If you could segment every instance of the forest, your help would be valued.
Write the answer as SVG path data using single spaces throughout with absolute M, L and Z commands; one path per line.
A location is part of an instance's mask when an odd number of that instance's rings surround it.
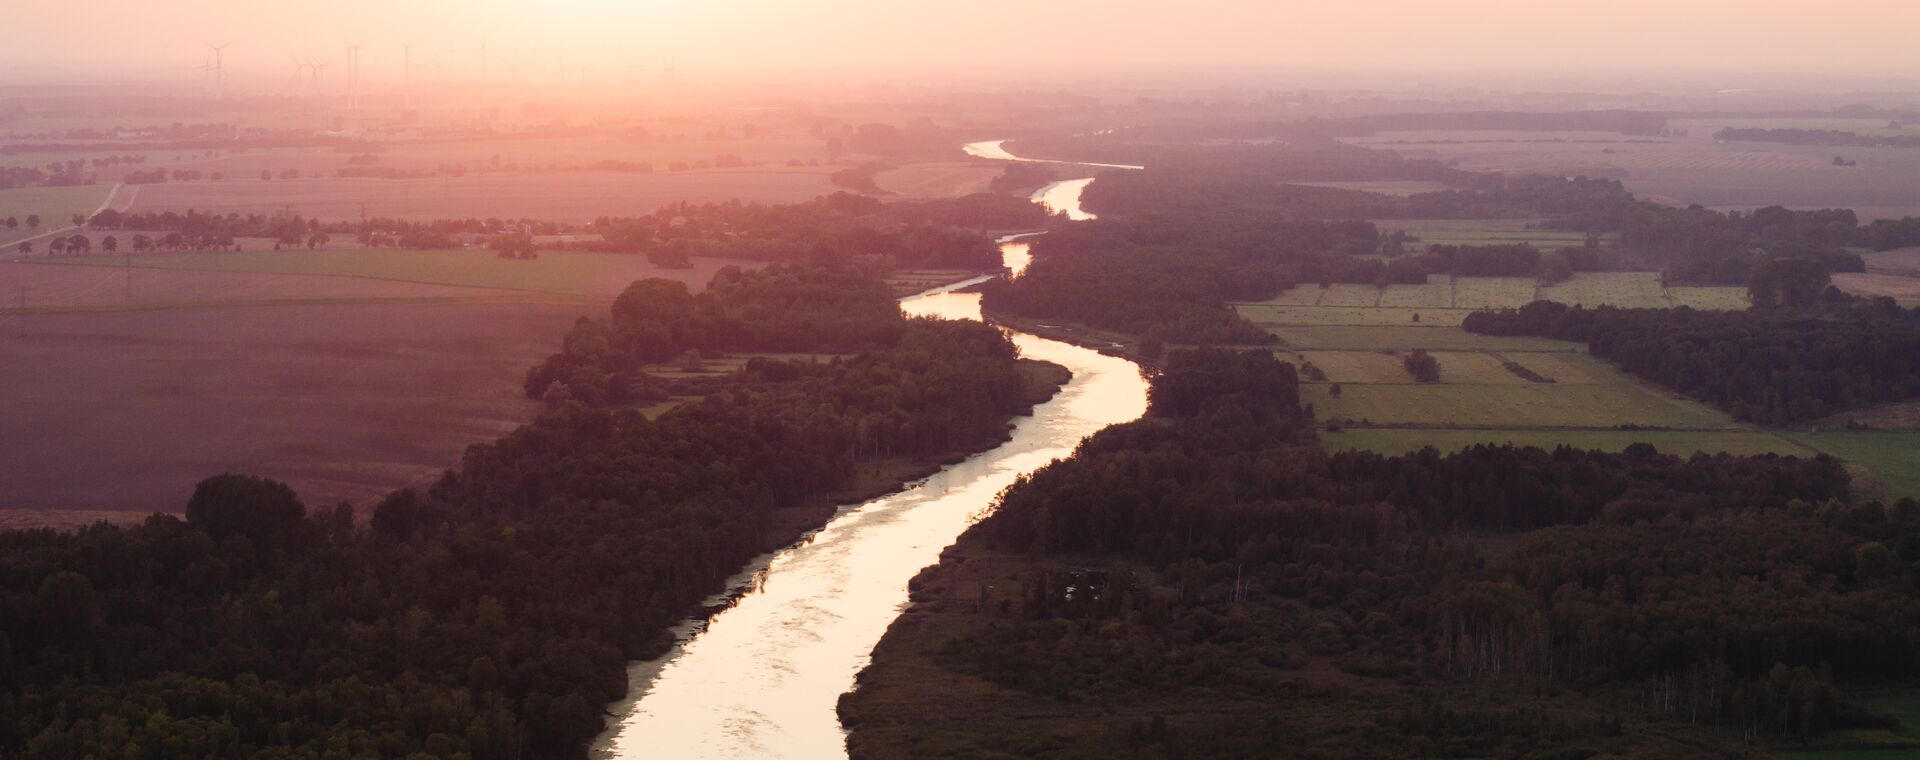
M 1292 392 L 1293 369 L 1270 359 L 1173 352 L 1154 379 L 1149 417 L 1095 434 L 1069 459 L 1024 478 L 915 587 L 921 612 L 896 624 L 841 709 L 855 757 L 886 758 L 969 751 L 1039 757 L 1701 756 L 1740 755 L 1750 740 L 1787 746 L 1835 727 L 1891 724 L 1846 702 L 1841 684 L 1917 674 L 1920 502 L 1851 504 L 1845 469 L 1833 458 L 1672 456 L 1640 443 L 1621 453 L 1479 445 L 1450 455 L 1428 450 L 1398 457 L 1310 448 L 1311 420 Z M 1206 405 L 1162 401 L 1231 377 L 1234 387 L 1265 386 L 1260 394 L 1214 396 Z
M 1345 271 L 1345 254 L 1371 251 L 1378 235 L 1370 223 L 1303 221 L 1192 221 L 1155 217 L 1142 220 L 1100 221 L 1052 232 L 1032 244 L 1033 261 L 1020 277 L 984 286 L 983 308 L 1027 317 L 1073 321 L 1103 329 L 1140 335 L 1153 331 L 1174 342 L 1208 344 L 1255 344 L 1272 342 L 1271 336 L 1226 308 L 1226 301 L 1263 299 L 1301 282 L 1316 281 Z M 1373 271 L 1362 275 L 1372 282 Z
M 1807 421 L 1877 403 L 1920 397 L 1920 310 L 1902 309 L 1890 299 L 1856 299 L 1840 295 L 1832 302 L 1811 310 L 1757 308 L 1742 312 L 1711 312 L 1688 309 L 1587 309 L 1537 301 L 1515 310 L 1475 312 L 1462 325 L 1469 332 L 1491 335 L 1531 335 L 1584 342 L 1593 355 L 1614 362 L 1624 370 L 1723 409 L 1742 421 L 1778 425 Z
M 397 491 L 363 512 L 350 505 L 305 505 L 285 485 L 239 474 L 203 480 L 179 517 L 158 514 L 135 526 L 0 533 L 0 715 L 0 755 L 33 757 L 474 758 L 584 757 L 587 741 L 602 729 L 605 706 L 625 693 L 625 662 L 660 652 L 670 639 L 666 628 L 694 612 L 753 556 L 791 542 L 826 519 L 836 501 L 895 486 L 939 460 L 1003 441 L 1010 418 L 1050 395 L 1058 378 L 1021 359 L 1005 335 L 986 324 L 905 318 L 875 282 L 850 282 L 849 272 L 775 269 L 720 283 L 702 297 L 647 298 L 659 283 L 637 283 L 614 308 L 610 340 L 583 327 L 568 336 L 562 354 L 628 361 L 655 329 L 681 330 L 669 339 L 710 349 L 845 350 L 849 355 L 820 361 L 755 359 L 696 399 L 651 418 L 631 405 L 571 400 L 496 442 L 476 445 L 428 491 Z M 851 294 L 822 306 L 810 300 L 822 288 Z M 574 367 L 569 390 L 588 384 Z M 845 306 L 828 320 L 813 311 Z

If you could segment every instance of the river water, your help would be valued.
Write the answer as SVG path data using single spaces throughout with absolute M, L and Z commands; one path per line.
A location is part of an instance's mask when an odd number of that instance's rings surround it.
M 1008 330 L 1023 356 L 1061 364 L 1074 372 L 1070 383 L 1029 417 L 1018 418 L 1010 441 L 946 468 L 900 492 L 843 509 L 807 541 L 775 553 L 736 577 L 737 603 L 703 623 L 689 621 L 676 631 L 681 641 L 663 657 L 630 666 L 628 699 L 609 708 L 617 718 L 594 744 L 594 755 L 603 758 L 845 758 L 845 736 L 834 711 L 839 696 L 850 689 L 878 640 L 908 602 L 907 582 L 990 508 L 995 497 L 1019 476 L 1069 454 L 1081 439 L 1106 426 L 1135 419 L 1145 412 L 1147 386 L 1136 364 L 1069 344 Z M 986 278 L 977 278 L 902 299 L 907 314 L 980 320 L 979 295 L 956 291 Z M 1092 178 L 1051 185 L 1034 198 L 1074 219 L 1093 218 L 1078 207 L 1078 193 Z M 1001 239 L 1002 259 L 1017 276 L 1028 261 L 1026 234 Z M 966 146 L 972 155 L 1019 161 L 991 141 Z

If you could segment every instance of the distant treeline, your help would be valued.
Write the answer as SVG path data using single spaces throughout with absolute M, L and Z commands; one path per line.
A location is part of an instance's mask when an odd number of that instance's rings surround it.
M 1832 147 L 1894 147 L 1903 148 L 1920 147 L 1920 135 L 1865 135 L 1850 131 L 1818 129 L 1726 128 L 1713 133 L 1717 141 L 1765 142 L 1798 145 Z
M 1920 397 L 1920 310 L 1905 310 L 1888 299 L 1861 301 L 1840 295 L 1838 302 L 1816 311 L 1757 308 L 1744 312 L 1707 312 L 1688 309 L 1586 309 L 1539 301 L 1516 310 L 1473 313 L 1462 326 L 1471 332 L 1494 335 L 1532 335 L 1585 342 L 1593 355 L 1613 361 L 1627 371 L 1713 405 L 1744 421 L 1780 425 L 1810 420 L 1871 404 Z
M 187 503 L 185 519 L 158 514 L 138 526 L 0 533 L 0 716 L 0 755 L 42 757 L 308 757 L 581 758 L 604 725 L 605 706 L 626 693 L 626 661 L 657 654 L 671 641 L 667 628 L 693 612 L 750 558 L 792 541 L 831 514 L 828 498 L 877 464 L 980 448 L 1003 438 L 1009 419 L 1035 400 L 1010 340 L 988 324 L 905 319 L 898 310 L 866 309 L 834 317 L 859 338 L 856 355 L 821 363 L 756 359 L 701 399 L 650 418 L 634 407 L 567 404 L 494 443 L 477 445 L 428 492 L 398 491 L 377 503 L 364 525 L 349 505 L 304 505 L 280 483 L 228 474 L 203 481 Z M 616 311 L 616 325 L 704 325 L 710 306 L 755 325 L 810 324 L 815 288 L 843 286 L 840 274 L 767 273 L 751 287 L 718 284 L 714 299 L 654 300 L 632 290 Z M 796 331 L 797 344 L 766 335 L 765 348 L 792 351 L 822 348 L 813 335 Z M 566 349 L 575 354 L 607 350 L 576 330 Z M 885 292 L 871 282 L 855 292 Z

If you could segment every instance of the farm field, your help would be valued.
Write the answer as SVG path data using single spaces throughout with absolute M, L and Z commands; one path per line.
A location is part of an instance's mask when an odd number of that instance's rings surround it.
M 670 269 L 651 264 L 644 256 L 565 251 L 544 251 L 536 261 L 508 260 L 482 249 L 456 250 L 324 249 L 320 250 L 175 253 L 144 254 L 133 257 L 134 267 L 276 274 L 333 275 L 433 284 L 605 297 L 615 296 L 635 280 L 656 277 L 678 280 L 695 289 L 703 288 L 717 270 L 731 264 L 753 269 L 765 263 L 726 259 L 696 258 L 690 269 Z M 70 266 L 123 267 L 125 257 L 97 255 L 43 260 L 35 266 Z
M 303 303 L 444 300 L 504 302 L 535 300 L 555 301 L 555 296 L 507 290 L 337 276 L 102 266 L 62 266 L 20 262 L 0 262 L 0 312 L 92 309 L 165 308 L 195 306 L 299 302 Z
M 520 383 L 526 368 L 548 355 L 577 316 L 600 310 L 573 305 L 509 304 L 369 304 L 350 306 L 276 306 L 7 316 L 0 337 L 0 380 L 9 390 L 0 403 L 10 433 L 0 440 L 0 508 L 178 511 L 199 479 L 223 472 L 246 472 L 287 481 L 310 507 L 348 500 L 364 508 L 392 488 L 423 484 L 457 461 L 468 444 L 490 440 L 532 417 L 538 405 L 523 398 Z
M 1349 325 L 1372 326 L 1398 325 L 1457 326 L 1474 310 L 1518 307 L 1538 299 L 1589 307 L 1608 305 L 1626 308 L 1663 308 L 1683 305 L 1701 309 L 1738 310 L 1750 305 L 1745 287 L 1663 287 L 1658 272 L 1581 272 L 1560 283 L 1545 286 L 1533 278 L 1432 276 L 1425 285 L 1398 284 L 1381 287 L 1354 284 L 1300 285 L 1265 301 L 1233 303 L 1233 308 L 1251 322 L 1266 327 L 1297 325 Z
M 1458 328 L 1408 325 L 1387 326 L 1333 325 L 1271 325 L 1266 328 L 1281 340 L 1284 347 L 1295 349 L 1407 350 L 1418 348 L 1433 350 L 1491 350 L 1507 352 L 1583 352 L 1583 347 L 1574 343 L 1527 336 L 1489 336 L 1472 334 Z
M 1836 273 L 1831 276 L 1833 285 L 1850 294 L 1866 297 L 1887 296 L 1906 306 L 1920 305 L 1920 274 Z
M 0 222 L 11 216 L 20 219 L 20 226 L 10 229 L 0 225 L 0 245 L 10 246 L 18 241 L 70 226 L 72 214 L 90 214 L 97 209 L 113 189 L 111 184 L 82 186 L 18 188 L 0 190 Z M 37 230 L 30 230 L 25 219 L 30 215 L 37 215 L 42 220 Z M 36 240 L 35 249 L 44 250 L 43 242 Z
M 1320 419 L 1340 419 L 1375 425 L 1419 425 L 1445 427 L 1551 428 L 1556 427 L 1587 427 L 1610 428 L 1622 425 L 1718 430 L 1736 427 L 1728 416 L 1697 403 L 1667 397 L 1625 381 L 1613 382 L 1534 384 L 1445 383 L 1449 367 L 1443 362 L 1441 383 L 1344 384 L 1340 398 L 1331 397 L 1329 384 L 1304 384 L 1302 401 L 1313 404 Z
M 1356 144 L 1393 149 L 1411 158 L 1432 158 L 1456 162 L 1463 169 L 1619 178 L 1635 194 L 1681 205 L 1696 203 L 1719 209 L 1746 209 L 1775 204 L 1798 208 L 1851 207 L 1865 220 L 1909 215 L 1920 202 L 1920 151 L 1900 148 L 1842 148 L 1742 142 L 1717 143 L 1711 135 L 1722 127 L 1800 128 L 1807 120 L 1729 117 L 1670 120 L 1670 127 L 1687 130 L 1686 137 L 1641 138 L 1601 132 L 1433 131 L 1382 132 L 1348 140 Z M 1869 132 L 1886 128 L 1886 120 L 1821 119 L 1831 128 Z M 1852 167 L 1832 166 L 1836 153 L 1858 163 Z
M 1637 431 L 1587 430 L 1350 428 L 1341 432 L 1321 432 L 1320 446 L 1329 451 L 1364 450 L 1389 455 L 1403 454 L 1430 447 L 1443 452 L 1457 451 L 1478 444 L 1532 446 L 1549 449 L 1562 445 L 1618 452 L 1635 443 L 1646 442 L 1666 453 L 1684 456 L 1697 451 L 1712 453 L 1724 452 L 1739 455 L 1779 454 L 1805 456 L 1813 452 L 1809 449 L 1764 431 Z
M 1420 180 L 1362 180 L 1360 181 L 1294 181 L 1289 184 L 1361 191 L 1387 195 L 1404 196 L 1443 191 L 1449 189 L 1447 185 L 1439 182 Z
M 1915 276 L 1920 276 L 1920 247 L 1910 247 L 1879 251 L 1859 251 L 1868 273 L 1889 274 L 1901 274 Z
M 1585 246 L 1587 233 L 1540 229 L 1545 219 L 1521 220 L 1471 220 L 1441 219 L 1437 220 L 1379 220 L 1374 223 L 1383 236 L 1396 232 L 1405 232 L 1419 239 L 1408 248 L 1413 251 L 1424 251 L 1430 245 L 1502 245 L 1529 244 L 1543 250 Z M 1610 234 L 1600 237 L 1604 243 L 1618 236 Z
M 1911 497 L 1920 498 L 1920 431 L 1838 431 L 1791 434 L 1794 439 L 1849 462 L 1864 466 L 1874 477 L 1882 496 L 1889 498 Z
M 781 203 L 807 200 L 839 190 L 827 179 L 833 167 L 793 167 L 779 166 L 643 174 L 587 171 L 471 176 L 440 179 L 398 180 L 351 178 L 320 178 L 283 180 L 231 179 L 220 182 L 173 182 L 143 186 L 131 209 L 136 212 L 173 212 L 260 213 L 289 212 L 326 219 L 358 219 L 364 215 L 413 219 L 492 217 L 585 222 L 600 216 L 640 215 L 675 202 L 707 203 L 738 199 L 744 202 Z

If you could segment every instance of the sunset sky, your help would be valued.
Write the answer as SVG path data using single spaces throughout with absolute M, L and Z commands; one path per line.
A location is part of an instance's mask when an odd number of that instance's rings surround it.
M 4 12 L 10 44 L 0 48 L 1 77 L 33 78 L 142 69 L 159 78 L 200 65 L 203 40 L 232 41 L 226 65 L 235 76 L 273 76 L 292 68 L 290 54 L 337 61 L 330 74 L 339 75 L 344 40 L 364 42 L 363 77 L 398 79 L 402 42 L 417 42 L 416 56 L 441 62 L 451 79 L 477 77 L 480 42 L 489 42 L 494 66 L 519 58 L 530 72 L 551 74 L 563 49 L 570 65 L 600 59 L 597 75 L 616 77 L 622 55 L 656 69 L 669 52 L 685 70 L 724 71 L 837 69 L 903 73 L 936 70 L 986 72 L 1046 66 L 1320 69 L 1496 68 L 1633 70 L 1658 68 L 1875 70 L 1892 74 L 1920 73 L 1920 52 L 1911 43 L 1911 30 L 1920 27 L 1920 3 L 1909 0 L 1826 0 L 1817 3 L 1738 0 L 1205 0 L 1164 1 L 1056 0 L 174 0 L 162 3 L 121 0 L 22 0 Z

